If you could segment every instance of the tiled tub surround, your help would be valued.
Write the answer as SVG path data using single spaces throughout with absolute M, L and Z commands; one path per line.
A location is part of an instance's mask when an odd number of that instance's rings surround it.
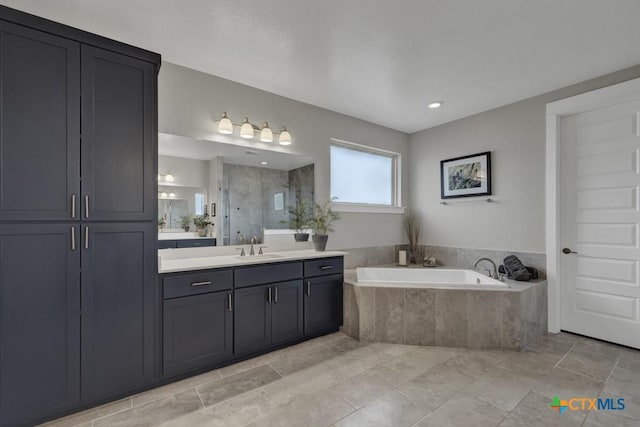
M 547 332 L 547 281 L 540 281 L 525 283 L 509 281 L 510 288 L 502 290 L 437 289 L 428 288 L 364 286 L 356 283 L 355 270 L 345 271 L 344 300 L 344 319 L 343 332 L 360 341 L 432 346 L 520 351 Z

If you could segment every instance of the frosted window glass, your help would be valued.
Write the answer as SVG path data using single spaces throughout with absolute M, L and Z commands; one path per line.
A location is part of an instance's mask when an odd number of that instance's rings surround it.
M 393 190 L 394 186 L 393 171 L 394 158 L 363 151 L 332 145 L 331 150 L 331 197 L 336 197 L 338 202 L 386 205 L 392 205 L 394 199 Z

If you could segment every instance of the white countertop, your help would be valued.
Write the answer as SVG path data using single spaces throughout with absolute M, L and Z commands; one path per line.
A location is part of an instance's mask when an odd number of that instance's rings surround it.
M 160 255 L 158 265 L 158 270 L 160 274 L 167 273 L 198 270 L 227 267 L 260 264 L 274 263 L 288 261 L 330 257 L 347 255 L 347 252 L 333 251 L 316 251 L 312 249 L 305 250 L 296 250 L 290 251 L 270 252 L 263 255 L 247 255 L 243 257 L 239 255 L 226 255 L 172 259 L 163 259 Z

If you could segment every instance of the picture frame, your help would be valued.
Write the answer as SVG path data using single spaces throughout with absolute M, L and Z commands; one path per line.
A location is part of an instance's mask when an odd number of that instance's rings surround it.
M 492 193 L 491 178 L 491 152 L 484 152 L 475 154 L 443 160 L 440 163 L 441 193 L 441 198 L 445 199 L 491 195 Z

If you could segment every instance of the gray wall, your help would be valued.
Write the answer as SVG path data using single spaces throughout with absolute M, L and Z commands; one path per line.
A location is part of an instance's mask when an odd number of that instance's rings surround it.
M 410 135 L 409 163 L 410 205 L 422 214 L 424 243 L 436 246 L 457 247 L 529 252 L 545 252 L 545 152 L 546 130 L 545 116 L 547 103 L 635 78 L 640 77 L 640 65 L 618 72 L 429 129 Z M 492 156 L 493 197 L 497 203 L 488 204 L 480 201 L 453 201 L 447 206 L 440 205 L 440 160 L 476 153 L 491 150 Z
M 397 152 L 406 160 L 408 153 L 408 135 L 406 134 L 333 112 L 173 64 L 164 62 L 159 74 L 159 128 L 160 132 L 232 143 L 243 143 L 260 148 L 268 145 L 279 151 L 307 155 L 315 159 L 315 200 L 321 203 L 329 198 L 330 175 L 329 150 L 330 138 L 337 138 Z M 353 248 L 402 243 L 406 241 L 402 228 L 402 214 L 373 214 L 345 213 L 335 226 L 335 231 L 329 239 L 329 248 Z M 275 144 L 266 144 L 255 141 L 248 142 L 218 134 L 215 121 L 225 110 L 237 124 L 246 116 L 256 123 L 267 121 L 275 129 L 286 124 L 293 136 L 293 145 L 283 148 Z M 402 178 L 402 194 L 406 195 L 408 191 L 408 172 L 405 167 Z

